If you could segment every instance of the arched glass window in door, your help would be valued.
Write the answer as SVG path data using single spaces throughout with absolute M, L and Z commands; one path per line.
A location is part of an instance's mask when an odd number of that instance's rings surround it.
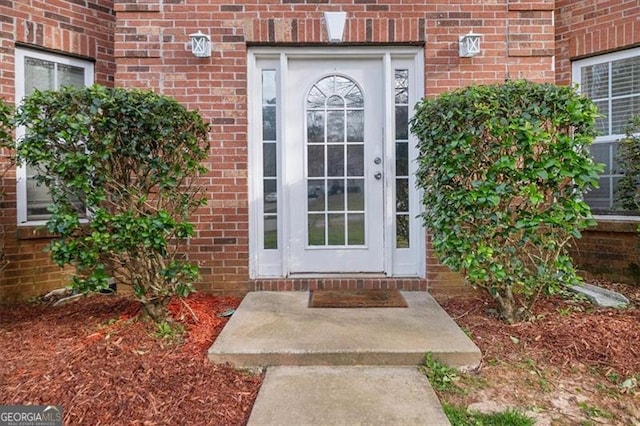
M 331 75 L 321 79 L 311 88 L 306 101 L 306 165 L 308 246 L 365 246 L 365 215 L 364 134 L 364 100 L 362 91 L 354 81 L 342 75 Z

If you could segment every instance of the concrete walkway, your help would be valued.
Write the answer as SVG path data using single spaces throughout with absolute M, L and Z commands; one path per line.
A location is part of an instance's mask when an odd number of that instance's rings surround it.
M 307 308 L 309 294 L 305 292 L 255 292 L 247 295 L 210 349 L 207 357 L 214 363 L 229 363 L 237 367 L 267 367 L 267 373 L 249 420 L 250 425 L 414 425 L 449 425 L 436 396 L 424 375 L 416 367 L 423 363 L 425 354 L 430 351 L 435 358 L 449 365 L 461 368 L 475 367 L 479 364 L 481 355 L 479 350 L 427 292 L 403 292 L 409 308 L 366 308 L 362 309 Z

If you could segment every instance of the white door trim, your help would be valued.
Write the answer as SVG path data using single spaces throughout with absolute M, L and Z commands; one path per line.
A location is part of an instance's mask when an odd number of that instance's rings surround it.
M 331 47 L 296 48 L 258 47 L 248 49 L 248 110 L 249 166 L 248 172 L 249 186 L 249 252 L 251 278 L 264 278 L 287 277 L 291 275 L 289 264 L 290 248 L 288 242 L 290 237 L 289 220 L 285 215 L 291 202 L 286 183 L 290 178 L 285 161 L 286 132 L 282 131 L 283 115 L 287 108 L 286 85 L 280 82 L 287 81 L 289 60 L 294 59 L 316 58 L 355 59 L 362 58 L 382 60 L 384 88 L 384 138 L 383 147 L 385 158 L 390 159 L 384 162 L 384 176 L 394 176 L 395 135 L 393 126 L 394 114 L 394 69 L 408 69 L 410 76 L 410 105 L 415 104 L 424 94 L 424 52 L 422 48 L 412 47 Z M 425 233 L 419 215 L 422 211 L 420 193 L 415 188 L 413 175 L 418 166 L 414 160 L 409 163 L 410 183 L 410 248 L 395 248 L 395 200 L 390 197 L 396 192 L 394 179 L 385 179 L 384 226 L 384 267 L 386 276 L 403 277 L 424 277 L 426 273 Z M 262 162 L 262 115 L 261 102 L 256 101 L 261 95 L 261 74 L 263 69 L 274 69 L 278 76 L 277 96 L 278 146 L 277 157 L 278 169 L 278 189 L 277 248 L 265 248 L 263 221 L 264 205 L 262 190 L 263 171 Z M 409 159 L 416 158 L 415 140 L 410 135 L 409 146 Z

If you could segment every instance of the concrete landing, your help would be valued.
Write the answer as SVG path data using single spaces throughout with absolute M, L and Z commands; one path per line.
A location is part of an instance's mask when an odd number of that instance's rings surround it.
M 449 424 L 438 400 L 426 377 L 418 371 L 416 367 L 317 367 L 311 366 L 299 367 L 283 366 L 268 369 L 248 422 L 249 426 L 278 425 L 422 425 L 436 426 Z
M 238 367 L 290 365 L 361 365 L 394 366 L 423 364 L 426 352 L 433 352 L 434 358 L 451 366 L 463 368 L 477 366 L 480 362 L 481 354 L 479 350 L 429 294 L 425 292 L 403 292 L 409 308 L 363 308 L 357 309 L 307 308 L 309 292 L 254 292 L 247 295 L 208 352 L 209 360 L 215 363 L 229 363 Z

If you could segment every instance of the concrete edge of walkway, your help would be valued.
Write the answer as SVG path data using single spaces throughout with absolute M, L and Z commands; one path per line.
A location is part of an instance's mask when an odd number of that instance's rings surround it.
M 416 367 L 344 366 L 282 366 L 269 367 L 247 424 L 253 426 L 278 425 L 414 425 L 444 426 L 450 424 L 434 391 L 426 378 Z

